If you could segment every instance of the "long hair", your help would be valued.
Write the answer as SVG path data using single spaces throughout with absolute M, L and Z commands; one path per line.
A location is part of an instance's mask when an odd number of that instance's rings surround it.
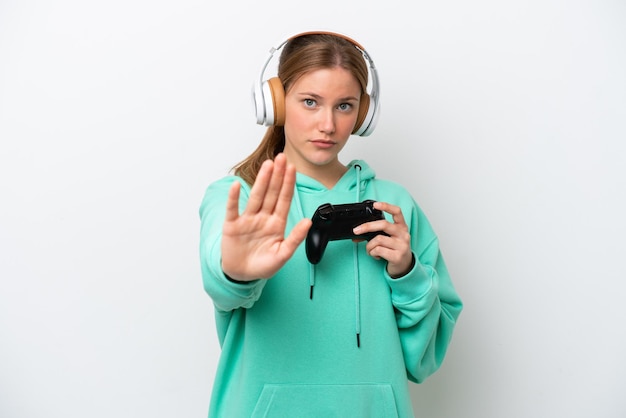
M 366 92 L 368 80 L 368 71 L 366 63 L 361 51 L 349 41 L 341 37 L 330 34 L 308 34 L 293 38 L 286 43 L 281 54 L 278 67 L 278 77 L 283 85 L 286 94 L 294 83 L 301 77 L 310 72 L 321 69 L 330 69 L 338 67 L 348 70 L 352 73 L 361 86 L 361 94 Z M 233 167 L 233 172 L 251 186 L 254 182 L 263 162 L 268 159 L 273 159 L 276 155 L 284 150 L 285 144 L 284 126 L 274 126 L 268 128 L 262 140 L 254 152 L 245 159 Z

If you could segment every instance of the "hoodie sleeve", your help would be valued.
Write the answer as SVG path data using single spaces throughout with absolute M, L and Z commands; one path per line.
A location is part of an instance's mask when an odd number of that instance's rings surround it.
M 412 270 L 403 277 L 394 279 L 386 275 L 391 291 L 391 297 L 395 312 L 405 363 L 410 381 L 420 383 L 439 369 L 444 359 L 457 320 L 463 307 L 462 302 L 454 288 L 441 253 L 438 240 L 425 216 L 416 204 L 410 211 L 409 225 L 412 239 L 412 247 L 416 261 Z
M 207 189 L 200 207 L 201 228 L 200 233 L 200 257 L 202 278 L 205 291 L 210 295 L 218 312 L 228 312 L 242 307 L 247 308 L 251 307 L 258 299 L 266 282 L 265 280 L 259 280 L 247 283 L 237 283 L 228 279 L 223 272 L 221 266 L 221 247 L 222 227 L 225 215 L 228 191 L 234 180 L 242 183 L 240 198 L 240 211 L 245 206 L 249 193 L 249 188 L 242 180 L 234 176 L 230 176 L 212 183 Z

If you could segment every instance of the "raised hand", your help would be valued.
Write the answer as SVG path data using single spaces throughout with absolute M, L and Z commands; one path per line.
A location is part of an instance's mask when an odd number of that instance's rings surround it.
M 264 162 L 257 176 L 244 211 L 240 215 L 238 207 L 240 191 L 240 182 L 234 182 L 229 191 L 222 240 L 222 269 L 227 276 L 238 281 L 247 281 L 270 278 L 282 267 L 293 254 L 298 246 L 305 238 L 312 221 L 307 218 L 300 221 L 286 238 L 285 233 L 287 218 L 293 195 L 296 175 L 295 167 L 288 165 L 284 154 L 278 154 L 273 161 L 269 160 Z

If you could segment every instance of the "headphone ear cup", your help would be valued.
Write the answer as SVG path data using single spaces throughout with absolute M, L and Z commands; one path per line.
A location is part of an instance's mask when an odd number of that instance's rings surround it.
M 370 97 L 366 92 L 361 95 L 356 124 L 351 134 L 359 135 L 363 135 L 363 131 L 366 129 L 369 124 L 369 121 L 366 121 L 366 118 L 370 109 Z
M 278 77 L 273 77 L 262 83 L 260 87 L 261 93 L 255 93 L 255 104 L 258 124 L 263 124 L 267 126 L 276 125 L 280 126 L 284 125 L 285 115 L 285 95 L 283 85 Z
M 357 119 L 362 118 L 362 122 L 355 124 L 355 128 L 352 134 L 360 136 L 369 136 L 374 130 L 376 126 L 379 113 L 378 93 L 376 90 L 376 94 L 369 95 L 365 94 L 362 95 L 361 104 L 359 107 L 359 113 Z
M 264 91 L 263 85 L 264 83 L 259 82 L 253 84 L 252 93 L 252 101 L 254 108 L 256 119 L 257 124 L 265 124 L 266 114 L 264 100 L 263 89 Z
M 267 82 L 270 92 L 271 106 L 273 110 L 273 121 L 268 125 L 283 126 L 285 122 L 285 94 L 284 87 L 282 83 L 278 77 L 271 77 Z

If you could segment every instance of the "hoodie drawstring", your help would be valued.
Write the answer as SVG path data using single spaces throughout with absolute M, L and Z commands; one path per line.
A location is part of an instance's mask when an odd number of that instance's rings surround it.
M 310 293 L 309 295 L 311 300 L 313 297 L 313 291 L 315 283 L 315 265 L 309 262 L 309 277 Z M 299 213 L 301 219 L 304 218 L 304 214 L 299 194 L 297 187 L 297 185 L 295 185 L 294 195 Z
M 354 275 L 355 287 L 355 327 L 357 347 L 360 347 L 361 319 L 360 306 L 360 275 L 358 253 L 358 242 L 353 242 Z M 361 173 L 362 167 L 356 163 L 354 167 L 356 171 L 356 202 L 360 202 Z

